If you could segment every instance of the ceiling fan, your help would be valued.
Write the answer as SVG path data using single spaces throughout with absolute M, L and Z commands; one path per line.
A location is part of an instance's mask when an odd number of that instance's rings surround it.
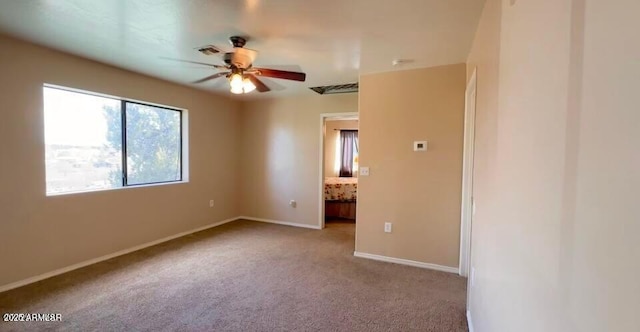
M 223 54 L 223 59 L 226 65 L 218 65 L 193 61 L 173 59 L 178 61 L 204 65 L 212 67 L 222 71 L 195 81 L 192 83 L 201 83 L 222 77 L 226 77 L 230 85 L 230 91 L 235 94 L 249 93 L 256 89 L 259 92 L 266 92 L 272 90 L 260 80 L 258 76 L 281 79 L 291 80 L 304 82 L 306 78 L 306 73 L 263 68 L 253 67 L 253 63 L 257 56 L 257 51 L 245 48 L 246 38 L 238 36 L 232 36 L 229 39 L 234 48 L 233 52 L 227 52 Z M 207 46 L 198 50 L 207 55 L 218 53 L 222 53 L 221 49 L 214 46 Z

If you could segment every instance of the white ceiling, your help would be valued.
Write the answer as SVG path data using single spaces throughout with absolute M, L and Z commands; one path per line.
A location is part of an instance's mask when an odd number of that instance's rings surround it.
M 0 0 L 0 31 L 26 40 L 141 73 L 184 84 L 212 74 L 216 69 L 166 60 L 162 57 L 222 64 L 221 57 L 201 55 L 195 48 L 209 44 L 231 49 L 227 38 L 232 35 L 250 36 L 246 47 L 260 51 L 254 66 L 290 70 L 301 70 L 307 73 L 307 81 L 303 83 L 272 79 L 263 79 L 276 91 L 260 94 L 256 92 L 242 97 L 273 96 L 297 94 L 314 94 L 307 87 L 357 82 L 359 74 L 407 69 L 465 62 L 485 0 L 325 0 L 321 1 L 297 0 Z M 195 86 L 203 89 L 224 91 L 229 89 L 223 78 Z M 391 62 L 395 59 L 414 59 L 412 63 L 394 67 Z

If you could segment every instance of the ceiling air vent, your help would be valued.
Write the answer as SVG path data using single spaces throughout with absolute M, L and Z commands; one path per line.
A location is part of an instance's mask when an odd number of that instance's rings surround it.
M 212 45 L 207 45 L 196 49 L 200 52 L 206 55 L 212 55 L 218 53 L 220 53 L 220 50 L 216 47 Z
M 325 86 L 313 87 L 309 88 L 319 94 L 328 94 L 349 93 L 358 92 L 359 83 L 354 83 L 338 85 L 333 85 Z

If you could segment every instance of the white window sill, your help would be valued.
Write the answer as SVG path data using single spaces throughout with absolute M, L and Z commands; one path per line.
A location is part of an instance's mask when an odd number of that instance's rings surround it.
M 92 193 L 113 191 L 133 189 L 140 188 L 144 188 L 160 186 L 177 185 L 189 183 L 189 180 L 181 180 L 183 181 L 178 181 L 157 183 L 136 185 L 131 185 L 122 187 L 102 189 L 93 189 L 77 191 L 73 191 L 56 193 L 47 193 L 45 197 L 65 196 L 70 195 L 74 195 Z

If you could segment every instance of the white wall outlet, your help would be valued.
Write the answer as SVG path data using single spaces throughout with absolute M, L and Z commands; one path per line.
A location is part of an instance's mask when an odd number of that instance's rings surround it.
M 475 268 L 473 267 L 471 268 L 471 272 L 470 279 L 471 287 L 474 287 L 475 285 Z
M 297 206 L 297 202 L 294 200 L 290 200 L 289 204 L 292 208 L 296 208 Z
M 369 167 L 360 167 L 359 170 L 359 175 L 362 176 L 369 176 Z
M 392 223 L 390 222 L 385 222 L 384 227 L 384 232 L 387 233 L 391 233 L 392 231 Z
M 212 198 L 209 202 L 209 207 L 214 207 L 215 202 L 214 201 Z
M 413 143 L 414 151 L 418 152 L 422 152 L 427 151 L 428 146 L 428 142 L 426 141 L 414 141 Z

